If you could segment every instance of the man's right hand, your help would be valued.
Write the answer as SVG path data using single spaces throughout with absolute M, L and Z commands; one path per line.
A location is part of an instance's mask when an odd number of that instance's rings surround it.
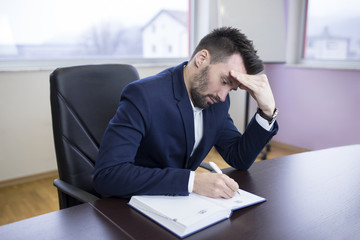
M 195 172 L 193 192 L 202 195 L 209 197 L 216 198 L 231 198 L 235 196 L 236 192 L 239 188 L 239 185 L 231 178 L 224 174 L 205 172 Z

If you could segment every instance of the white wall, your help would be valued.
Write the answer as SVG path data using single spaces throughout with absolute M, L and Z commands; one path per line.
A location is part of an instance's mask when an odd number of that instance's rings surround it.
M 22 72 L 0 72 L 0 110 L 1 114 L 0 125 L 0 181 L 48 171 L 56 169 L 55 155 L 53 146 L 51 122 L 49 94 L 49 71 L 30 72 L 24 71 Z
M 219 0 L 219 5 L 218 7 L 220 11 L 219 17 L 219 24 L 222 26 L 230 26 L 237 27 L 246 34 L 248 38 L 254 41 L 255 48 L 256 48 L 261 59 L 265 62 L 285 62 L 285 19 L 284 0 L 235 0 Z
M 50 103 L 49 76 L 52 70 L 45 70 L 41 71 L 18 71 L 0 72 L 0 110 L 1 114 L 0 123 L 0 181 L 12 179 L 55 170 L 57 169 L 53 141 Z M 137 67 L 141 77 L 153 75 L 167 67 L 159 66 L 157 67 Z

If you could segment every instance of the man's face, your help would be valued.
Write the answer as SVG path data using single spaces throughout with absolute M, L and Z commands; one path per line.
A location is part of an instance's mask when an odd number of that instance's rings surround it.
M 229 94 L 230 90 L 236 90 L 238 87 L 237 82 L 230 75 L 230 71 L 233 70 L 243 73 L 246 73 L 246 71 L 241 58 L 239 54 L 234 54 L 228 58 L 226 62 L 224 62 L 213 64 L 209 64 L 205 66 L 201 69 L 199 73 L 194 75 L 190 92 L 191 96 L 194 106 L 201 108 L 206 108 L 220 101 L 224 102 L 226 100 L 226 96 Z

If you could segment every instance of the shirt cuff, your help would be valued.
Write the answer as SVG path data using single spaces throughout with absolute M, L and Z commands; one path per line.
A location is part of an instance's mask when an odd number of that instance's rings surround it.
M 273 126 L 275 121 L 270 124 L 269 123 L 267 120 L 262 117 L 257 113 L 256 114 L 256 120 L 260 126 L 262 126 L 265 130 L 269 131 L 271 130 Z
M 196 172 L 192 171 L 190 173 L 188 184 L 188 189 L 189 193 L 192 193 L 193 191 L 194 181 L 195 173 Z

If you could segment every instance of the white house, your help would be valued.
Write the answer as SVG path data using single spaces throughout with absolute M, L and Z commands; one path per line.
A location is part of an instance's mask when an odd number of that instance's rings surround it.
M 188 24 L 188 16 L 187 12 L 166 10 L 161 10 L 158 14 L 153 17 L 143 28 L 142 34 L 143 38 L 143 57 L 147 58 L 176 57 L 187 57 L 189 54 L 189 36 L 187 24 Z
M 306 49 L 306 58 L 311 59 L 335 60 L 343 60 L 347 59 L 349 54 L 350 40 L 351 39 L 343 37 L 335 36 L 331 35 L 327 27 L 325 27 L 323 33 L 319 36 L 309 36 L 307 40 Z

